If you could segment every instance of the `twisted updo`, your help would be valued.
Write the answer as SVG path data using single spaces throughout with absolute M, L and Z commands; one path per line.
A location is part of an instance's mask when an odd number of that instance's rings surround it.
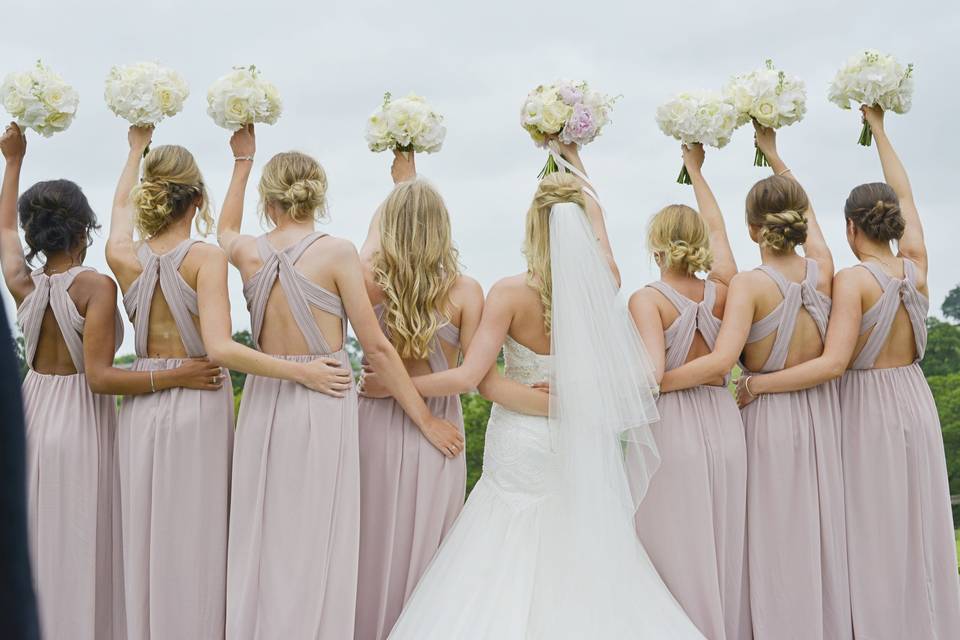
M 79 186 L 71 181 L 62 179 L 36 183 L 18 198 L 18 215 L 28 249 L 26 260 L 31 264 L 38 253 L 47 256 L 53 253 L 75 250 L 80 244 L 85 248 L 92 245 L 92 233 L 100 228 L 95 214 Z
M 527 215 L 525 237 L 522 250 L 527 262 L 527 282 L 538 291 L 544 310 L 544 321 L 547 332 L 551 330 L 552 296 L 552 277 L 550 257 L 550 213 L 553 205 L 563 203 L 574 203 L 583 208 L 585 204 L 584 194 L 578 181 L 570 174 L 557 172 L 548 175 L 540 182 Z
M 273 204 L 297 223 L 313 219 L 319 221 L 327 219 L 327 204 L 326 200 L 327 178 L 324 170 L 317 160 L 301 152 L 292 151 L 280 153 L 272 157 L 264 167 L 258 188 L 261 214 L 267 217 L 267 206 Z
M 674 204 L 664 208 L 651 218 L 648 229 L 648 246 L 651 252 L 660 257 L 660 265 L 666 269 L 677 269 L 689 275 L 699 272 L 708 272 L 712 266 L 713 256 L 710 247 L 708 228 L 699 214 L 688 205 Z
M 905 229 L 905 220 L 900 209 L 899 200 L 892 187 L 885 182 L 863 184 L 853 189 L 847 198 L 844 209 L 845 218 L 852 221 L 856 227 L 871 239 L 883 242 L 901 239 Z
M 209 204 L 209 199 L 200 170 L 192 154 L 182 146 L 164 145 L 152 149 L 144 159 L 142 181 L 131 191 L 131 200 L 135 208 L 135 225 L 143 238 L 155 236 L 188 213 L 193 206 L 198 207 L 195 222 L 198 233 L 206 236 L 214 226 Z
M 794 180 L 781 176 L 774 175 L 759 181 L 751 189 L 746 198 L 747 223 L 760 228 L 759 244 L 778 253 L 785 253 L 793 250 L 796 246 L 804 244 L 807 236 L 807 223 L 806 212 L 809 208 L 809 199 L 801 185 Z

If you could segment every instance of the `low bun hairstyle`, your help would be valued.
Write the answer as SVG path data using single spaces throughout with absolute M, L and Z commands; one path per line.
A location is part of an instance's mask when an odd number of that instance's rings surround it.
M 806 212 L 809 208 L 809 199 L 801 185 L 793 179 L 774 175 L 759 181 L 751 189 L 747 196 L 746 203 L 747 224 L 760 228 L 759 243 L 761 247 L 767 247 L 778 253 L 790 252 L 797 246 L 805 243 L 807 235 L 807 223 Z
M 79 186 L 69 180 L 60 180 L 38 182 L 22 194 L 18 201 L 18 211 L 20 223 L 24 231 L 26 244 L 29 248 L 26 258 L 30 264 L 38 254 L 48 255 L 59 252 L 76 250 L 79 246 L 89 247 L 92 242 L 92 233 L 100 228 L 95 214 Z
M 142 238 L 153 237 L 184 216 L 195 204 L 198 209 L 194 224 L 201 235 L 207 235 L 214 225 L 209 205 L 209 199 L 201 172 L 192 154 L 183 147 L 175 145 L 164 145 L 153 149 L 144 157 L 142 181 L 131 191 L 131 200 L 135 208 L 135 224 Z
M 648 246 L 651 252 L 660 256 L 660 265 L 667 269 L 677 269 L 689 275 L 699 272 L 708 272 L 712 266 L 713 256 L 710 247 L 708 228 L 699 214 L 688 205 L 674 204 L 664 208 L 651 218 L 648 229 Z
M 273 204 L 296 222 L 304 222 L 311 219 L 322 221 L 327 219 L 327 204 L 326 200 L 327 178 L 324 170 L 317 160 L 310 156 L 300 152 L 293 151 L 280 153 L 272 157 L 264 167 L 258 188 L 261 214 L 266 217 L 268 205 Z
M 905 221 L 901 211 L 898 197 L 892 188 L 884 182 L 863 184 L 853 189 L 847 198 L 844 209 L 845 218 L 850 221 L 870 239 L 883 242 L 901 239 L 905 229 Z
M 527 262 L 527 282 L 538 291 L 544 310 L 544 321 L 547 332 L 551 330 L 552 298 L 552 277 L 550 257 L 550 213 L 553 205 L 563 203 L 575 203 L 584 209 L 585 203 L 583 191 L 578 181 L 570 174 L 557 172 L 548 175 L 540 182 L 527 215 L 523 254 Z

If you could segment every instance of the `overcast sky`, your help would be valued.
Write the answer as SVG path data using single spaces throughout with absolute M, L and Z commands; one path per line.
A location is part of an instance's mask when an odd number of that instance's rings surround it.
M 956 255 L 958 222 L 956 113 L 960 17 L 957 3 L 739 3 L 664 2 L 651 9 L 636 2 L 484 2 L 465 5 L 451 1 L 219 3 L 215 9 L 198 2 L 126 3 L 91 0 L 81 3 L 45 3 L 42 17 L 27 2 L 3 8 L 0 73 L 24 69 L 39 57 L 60 72 L 80 93 L 79 115 L 69 131 L 44 140 L 31 132 L 21 188 L 43 179 L 68 178 L 81 184 L 106 228 L 114 185 L 126 154 L 126 124 L 106 109 L 102 98 L 104 78 L 111 65 L 155 59 L 182 72 L 193 90 L 183 113 L 159 126 L 153 144 L 182 143 L 196 154 L 216 204 L 223 199 L 232 166 L 228 137 L 205 113 L 206 87 L 234 65 L 256 64 L 281 91 L 285 109 L 279 124 L 259 128 L 256 172 L 247 198 L 246 232 L 260 233 L 255 187 L 260 168 L 273 153 L 294 148 L 316 155 L 328 173 L 332 220 L 325 230 L 361 243 L 373 210 L 390 189 L 389 155 L 368 152 L 363 137 L 365 120 L 385 92 L 422 94 L 445 115 L 448 133 L 442 152 L 418 159 L 419 172 L 437 185 L 447 201 L 465 269 L 487 288 L 499 278 L 523 270 L 520 248 L 524 217 L 544 156 L 518 124 L 522 98 L 534 85 L 561 77 L 585 79 L 604 92 L 622 94 L 607 130 L 581 154 L 607 209 L 609 231 L 628 293 L 655 277 L 643 236 L 649 215 L 670 202 L 694 203 L 692 189 L 674 183 L 681 162 L 678 145 L 660 133 L 653 119 L 657 104 L 681 89 L 718 88 L 730 74 L 752 69 L 768 57 L 807 82 L 809 112 L 804 121 L 780 132 L 781 155 L 807 188 L 839 267 L 855 262 L 845 240 L 841 205 L 853 185 L 883 179 L 875 149 L 858 147 L 859 117 L 827 103 L 825 93 L 834 72 L 849 56 L 866 47 L 879 48 L 917 66 L 914 105 L 910 114 L 889 116 L 887 129 L 909 172 L 927 235 L 933 311 L 960 278 Z M 708 150 L 705 173 L 724 211 L 740 269 L 756 267 L 760 257 L 743 224 L 745 192 L 766 170 L 754 168 L 751 134 L 744 128 L 724 150 Z M 234 328 L 249 327 L 238 275 L 232 270 L 230 283 Z M 88 254 L 87 263 L 102 270 L 105 229 Z M 129 324 L 123 352 L 134 349 Z

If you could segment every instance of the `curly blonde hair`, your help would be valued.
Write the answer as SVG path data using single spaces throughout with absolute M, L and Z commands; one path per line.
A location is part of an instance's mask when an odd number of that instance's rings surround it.
M 428 183 L 420 179 L 396 185 L 380 211 L 380 248 L 373 258 L 374 280 L 384 293 L 384 319 L 391 341 L 402 358 L 423 360 L 429 356 L 430 344 L 439 329 L 450 321 L 449 314 L 450 293 L 461 272 L 457 248 L 453 246 L 448 211 L 440 194 Z
M 689 275 L 710 270 L 713 261 L 707 225 L 699 214 L 688 205 L 674 204 L 664 208 L 651 218 L 648 228 L 648 246 L 651 252 L 660 257 L 660 265 L 666 269 L 678 269 Z
M 761 247 L 767 247 L 777 253 L 786 253 L 805 243 L 807 234 L 807 223 L 806 212 L 809 208 L 809 199 L 801 185 L 793 179 L 774 175 L 759 181 L 751 188 L 746 200 L 746 211 L 747 223 L 760 229 L 759 235 Z
M 264 167 L 258 187 L 260 198 L 259 204 L 261 215 L 269 219 L 266 209 L 272 203 L 295 222 L 304 222 L 310 219 L 321 221 L 327 219 L 327 209 L 326 194 L 328 184 L 325 171 L 316 159 L 302 152 L 290 151 L 274 155 Z
M 527 262 L 527 283 L 538 291 L 544 310 L 544 322 L 547 333 L 551 331 L 552 297 L 552 277 L 550 255 L 550 213 L 553 205 L 561 203 L 574 203 L 583 208 L 585 204 L 584 194 L 578 181 L 570 174 L 557 172 L 548 175 L 539 184 L 527 214 L 525 237 L 522 250 Z
M 186 148 L 176 145 L 164 145 L 153 148 L 144 159 L 141 182 L 133 188 L 130 195 L 135 211 L 134 224 L 143 238 L 153 237 L 184 216 L 194 206 L 198 207 L 194 223 L 200 235 L 208 235 L 214 224 L 209 203 L 209 197 L 199 168 L 193 156 Z

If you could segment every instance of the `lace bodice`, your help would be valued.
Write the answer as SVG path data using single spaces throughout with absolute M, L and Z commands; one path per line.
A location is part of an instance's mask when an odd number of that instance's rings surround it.
M 554 455 L 551 448 L 547 418 L 517 413 L 495 403 L 492 409 L 486 432 L 482 481 L 495 486 L 503 498 L 519 510 L 535 504 L 548 495 L 553 485 Z M 503 347 L 506 377 L 525 385 L 548 380 L 552 356 L 537 354 L 508 336 Z

